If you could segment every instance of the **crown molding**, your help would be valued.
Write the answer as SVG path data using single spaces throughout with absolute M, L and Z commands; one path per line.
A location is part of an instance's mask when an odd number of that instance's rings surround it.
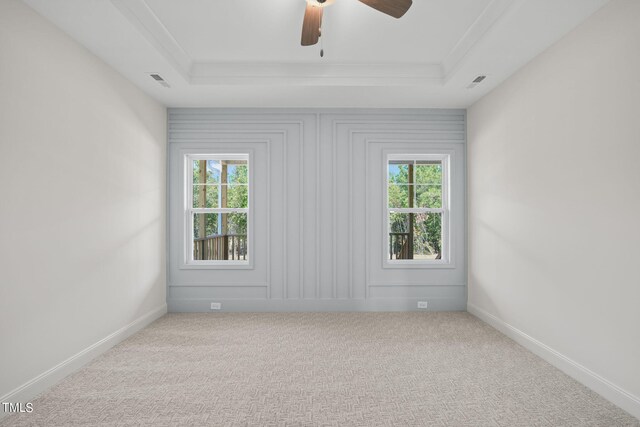
M 523 0 L 492 0 L 485 8 L 441 63 L 445 82 L 449 81 L 460 67 L 473 49 L 488 31 L 517 3 L 521 3 Z
M 443 73 L 440 64 L 414 63 L 309 63 L 260 63 L 238 62 L 194 62 L 191 67 L 190 78 L 190 83 L 196 85 L 273 85 L 282 84 L 308 86 L 392 86 L 434 84 L 438 85 L 442 84 Z
M 176 71 L 178 71 L 187 82 L 189 79 L 189 73 L 193 61 L 149 6 L 145 0 L 111 0 L 111 2 L 130 22 L 170 63 Z

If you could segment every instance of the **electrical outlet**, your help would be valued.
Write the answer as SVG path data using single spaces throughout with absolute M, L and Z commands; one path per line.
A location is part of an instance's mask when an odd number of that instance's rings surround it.
M 222 304 L 220 303 L 212 302 L 211 305 L 211 310 L 221 310 L 222 306 Z
M 417 308 L 422 309 L 426 309 L 428 306 L 428 301 L 418 301 L 417 304 Z

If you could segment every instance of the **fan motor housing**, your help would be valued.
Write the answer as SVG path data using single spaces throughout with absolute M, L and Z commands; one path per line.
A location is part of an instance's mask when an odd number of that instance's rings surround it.
M 318 6 L 323 7 L 329 6 L 335 2 L 335 0 L 308 0 L 308 3 Z

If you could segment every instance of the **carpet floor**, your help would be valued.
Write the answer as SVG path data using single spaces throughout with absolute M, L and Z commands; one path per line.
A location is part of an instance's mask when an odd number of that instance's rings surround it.
M 563 426 L 640 426 L 639 421 L 471 315 L 462 313 L 222 313 L 218 314 L 168 314 L 116 346 L 33 401 L 34 413 L 9 415 L 0 421 L 1 426 L 138 425 L 161 426 Z

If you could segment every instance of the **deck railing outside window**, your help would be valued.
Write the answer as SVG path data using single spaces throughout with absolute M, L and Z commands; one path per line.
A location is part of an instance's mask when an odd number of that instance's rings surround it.
M 194 260 L 247 260 L 247 235 L 233 234 L 227 235 L 213 235 L 202 238 L 195 238 L 194 243 L 193 254 Z

